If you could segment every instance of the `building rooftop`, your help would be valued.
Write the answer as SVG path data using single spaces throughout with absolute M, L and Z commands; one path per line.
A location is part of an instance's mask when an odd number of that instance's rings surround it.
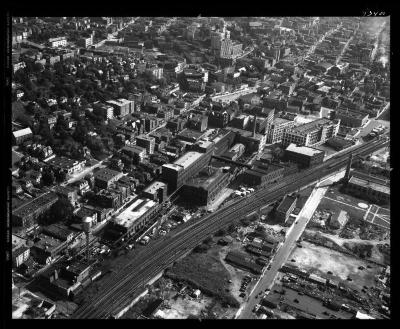
M 43 228 L 43 230 L 46 235 L 50 235 L 57 238 L 65 241 L 66 240 L 72 235 L 74 234 L 74 231 L 73 231 L 69 229 L 65 226 L 61 224 L 53 224 Z
M 121 98 L 116 100 L 110 100 L 106 102 L 109 104 L 120 106 L 123 106 L 132 102 L 133 101 L 130 101 L 126 99 Z
M 159 188 L 166 187 L 166 184 L 160 181 L 156 181 L 154 182 L 142 191 L 144 192 L 152 194 L 156 192 Z
M 215 168 L 210 168 L 210 170 L 208 173 L 208 169 L 203 169 L 203 170 L 199 172 L 199 174 L 189 180 L 186 184 L 187 185 L 199 187 L 205 189 L 214 181 L 220 176 L 225 174 L 219 169 Z
M 120 177 L 124 174 L 121 172 L 120 172 L 107 168 L 103 168 L 94 173 L 95 180 L 96 179 L 98 179 L 107 181 L 112 179 L 116 177 Z
M 284 198 L 277 208 L 277 211 L 284 212 L 286 213 L 291 206 L 292 206 L 295 201 L 296 203 L 297 198 L 293 196 L 285 196 Z
M 298 126 L 292 129 L 292 131 L 298 133 L 302 133 L 306 134 L 316 129 L 322 125 L 332 124 L 333 122 L 334 121 L 325 118 L 321 118 Z
M 114 223 L 115 223 L 124 227 L 130 227 L 147 212 L 153 207 L 156 206 L 157 202 L 146 198 L 137 198 L 129 207 L 113 219 Z
M 286 151 L 297 153 L 308 156 L 313 156 L 317 154 L 323 153 L 324 151 L 309 147 L 303 146 L 296 146 L 296 144 L 292 143 L 286 149 Z
M 138 154 L 146 151 L 146 149 L 142 147 L 136 145 L 133 145 L 129 146 L 125 146 L 121 149 L 124 150 L 129 151 L 135 153 L 137 153 Z
M 32 134 L 32 132 L 30 128 L 28 128 L 30 127 L 19 130 L 13 132 L 14 137 L 16 138 L 24 136 L 30 134 Z
M 35 243 L 34 246 L 37 248 L 45 250 L 51 252 L 51 250 L 56 248 L 62 244 L 63 242 L 62 240 L 52 237 L 49 236 L 41 233 L 41 234 L 37 235 L 40 240 Z
M 82 161 L 75 160 L 62 156 L 56 156 L 48 161 L 47 163 L 50 165 L 62 168 L 69 168 L 82 162 Z
M 349 181 L 352 184 L 360 186 L 366 188 L 370 188 L 373 190 L 375 190 L 385 194 L 390 195 L 390 187 L 385 185 L 380 184 L 375 182 L 369 181 L 369 180 L 358 177 L 352 176 Z
M 50 202 L 54 202 L 58 200 L 58 196 L 54 193 L 50 192 L 46 192 L 48 193 L 43 194 L 36 198 L 24 204 L 13 210 L 13 215 L 16 216 L 23 217 L 27 215 L 32 213 L 40 207 L 44 206 Z

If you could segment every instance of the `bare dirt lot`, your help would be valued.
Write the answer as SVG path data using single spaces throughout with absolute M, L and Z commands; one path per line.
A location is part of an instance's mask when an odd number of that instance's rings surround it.
M 360 287 L 364 286 L 373 286 L 375 283 L 375 277 L 382 269 L 382 267 L 374 265 L 370 268 L 367 268 L 368 263 L 365 261 L 354 257 L 348 256 L 336 251 L 304 241 L 302 242 L 303 248 L 295 248 L 289 258 L 290 260 L 295 258 L 296 262 L 292 263 L 306 270 L 309 270 L 325 277 L 327 277 L 327 271 L 333 272 L 331 276 L 345 280 L 349 277 L 351 277 L 353 283 Z M 359 269 L 360 265 L 364 267 L 364 270 Z
M 207 306 L 209 306 L 212 302 L 212 298 L 204 296 L 198 299 L 196 299 L 186 296 L 180 296 L 176 299 L 168 300 L 168 306 L 161 309 L 156 312 L 154 316 L 157 318 L 170 319 L 185 319 L 189 317 L 200 317 L 201 313 L 205 311 Z

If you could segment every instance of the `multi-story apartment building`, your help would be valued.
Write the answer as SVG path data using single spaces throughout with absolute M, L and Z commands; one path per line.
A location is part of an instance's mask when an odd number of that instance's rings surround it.
M 63 37 L 51 38 L 48 41 L 50 46 L 53 47 L 65 47 L 67 45 L 67 41 L 65 36 L 61 36 Z
M 136 137 L 136 145 L 142 147 L 146 149 L 148 155 L 149 154 L 153 154 L 154 152 L 155 142 L 155 138 L 144 135 L 140 135 Z
M 107 101 L 106 103 L 114 108 L 114 115 L 118 115 L 123 116 L 134 112 L 134 101 L 120 98 L 121 99 Z

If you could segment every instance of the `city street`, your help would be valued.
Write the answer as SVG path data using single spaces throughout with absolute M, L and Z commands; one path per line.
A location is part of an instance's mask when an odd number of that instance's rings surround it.
M 103 165 L 103 162 L 109 160 L 107 159 L 111 158 L 111 154 L 110 156 L 103 160 L 90 167 L 86 167 L 83 171 L 78 173 L 74 175 L 67 181 L 61 184 L 63 186 L 65 186 L 73 183 L 82 179 L 88 174 L 94 170 L 94 169 L 98 167 L 102 168 L 107 166 Z
M 280 268 L 287 260 L 297 240 L 299 239 L 321 200 L 332 182 L 338 180 L 344 176 L 344 171 L 342 171 L 318 183 L 316 188 L 315 188 L 299 214 L 297 219 L 290 229 L 285 241 L 278 250 L 272 261 L 270 270 L 265 270 L 260 280 L 256 285 L 244 306 L 241 312 L 237 316 L 237 318 L 244 319 L 250 319 L 255 318 L 254 313 L 251 312 L 260 301 L 261 296 L 257 296 L 266 289 L 267 289 L 272 287 L 277 274 Z

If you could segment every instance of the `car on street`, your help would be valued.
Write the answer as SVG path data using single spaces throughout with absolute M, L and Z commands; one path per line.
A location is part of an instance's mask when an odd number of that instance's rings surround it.
M 295 304 L 296 303 L 299 303 L 298 299 L 294 299 Z

